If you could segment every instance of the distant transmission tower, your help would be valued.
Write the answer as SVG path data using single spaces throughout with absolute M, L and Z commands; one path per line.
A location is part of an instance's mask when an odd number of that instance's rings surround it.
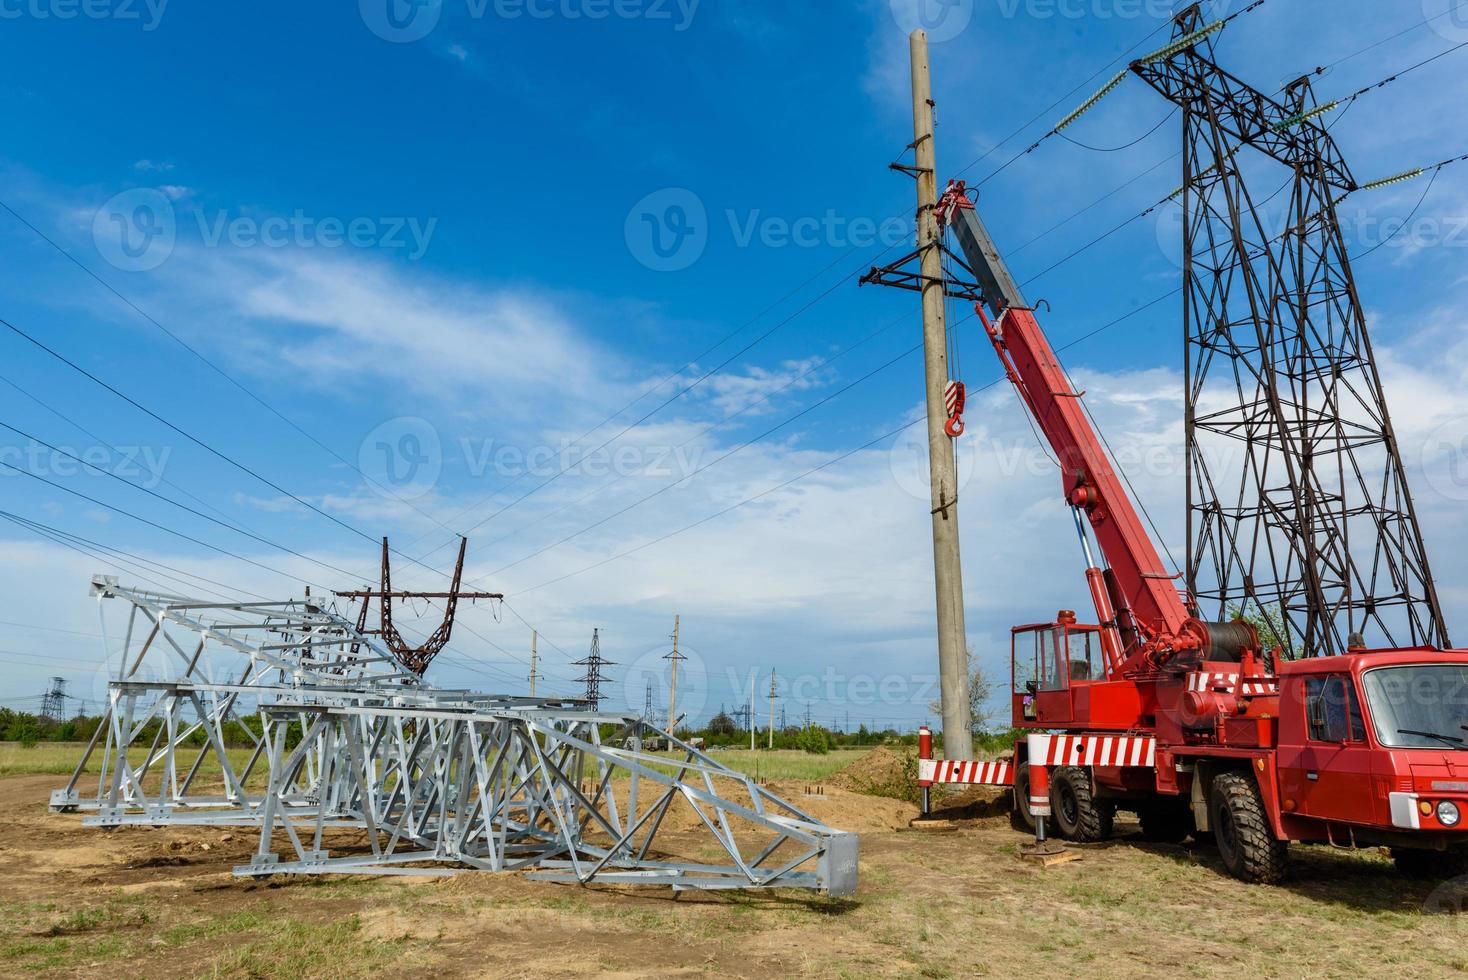
M 65 702 L 67 698 L 65 678 L 53 677 L 50 680 L 50 687 L 43 696 L 40 711 L 40 716 L 59 721 L 65 718 Z
M 652 717 L 653 707 L 653 689 L 652 680 L 647 680 L 645 690 L 645 697 L 643 717 L 648 718 Z
M 574 666 L 584 666 L 587 672 L 577 680 L 586 684 L 586 698 L 592 711 L 598 710 L 601 698 L 602 668 L 615 665 L 616 663 L 602 659 L 600 651 L 599 630 L 594 628 L 590 651 L 586 658 L 573 662 Z

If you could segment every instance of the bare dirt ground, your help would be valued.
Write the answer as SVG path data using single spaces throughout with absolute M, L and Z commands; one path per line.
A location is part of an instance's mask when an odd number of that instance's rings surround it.
M 255 881 L 232 878 L 230 868 L 247 860 L 257 837 L 241 830 L 141 828 L 107 832 L 82 827 L 79 815 L 51 815 L 44 806 L 56 775 L 0 778 L 0 971 L 2 975 L 348 977 L 392 972 L 396 976 L 834 976 L 1109 976 L 1447 976 L 1468 971 L 1468 917 L 1423 912 L 1435 886 L 1404 881 L 1376 854 L 1345 854 L 1320 848 L 1298 849 L 1292 876 L 1282 887 L 1249 887 L 1224 876 L 1210 848 L 1143 845 L 1131 825 L 1119 820 L 1117 841 L 1081 849 L 1083 860 L 1042 871 L 1015 856 L 1024 838 L 1009 829 L 996 793 L 975 790 L 953 802 L 957 828 L 948 832 L 907 830 L 914 809 L 905 803 L 825 786 L 826 800 L 805 798 L 799 783 L 773 787 L 823 819 L 862 834 L 861 891 L 852 899 L 830 899 L 799 893 L 681 895 L 536 883 L 515 875 L 468 874 L 452 878 L 323 878 Z

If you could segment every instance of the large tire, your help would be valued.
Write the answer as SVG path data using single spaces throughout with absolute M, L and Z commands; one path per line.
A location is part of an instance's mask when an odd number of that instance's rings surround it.
M 1468 874 L 1468 850 L 1460 849 L 1445 852 L 1428 850 L 1392 848 L 1391 854 L 1398 872 L 1406 877 L 1418 880 L 1442 881 Z
M 1027 763 L 1021 763 L 1016 767 L 1014 782 L 1012 787 L 1013 805 L 1010 814 L 1010 822 L 1013 829 L 1031 836 L 1035 835 L 1035 819 L 1030 813 L 1028 804 L 1030 787 L 1029 778 L 1029 768 Z
M 1210 811 L 1219 852 L 1225 866 L 1235 877 L 1250 883 L 1273 883 L 1279 881 L 1286 869 L 1289 844 L 1276 838 L 1268 820 L 1257 785 L 1251 776 L 1234 772 L 1225 772 L 1216 776 L 1212 783 Z
M 1184 799 L 1160 798 L 1137 804 L 1136 811 L 1144 840 L 1156 843 L 1178 844 L 1195 831 L 1195 824 L 1190 804 Z
M 1085 768 L 1067 766 L 1056 768 L 1051 777 L 1051 805 L 1056 827 L 1060 835 L 1075 842 L 1091 843 L 1103 840 L 1112 835 L 1115 809 L 1113 805 L 1095 799 L 1089 772 Z

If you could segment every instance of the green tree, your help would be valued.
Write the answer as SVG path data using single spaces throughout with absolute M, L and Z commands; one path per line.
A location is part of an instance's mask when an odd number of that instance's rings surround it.
M 966 650 L 967 669 L 969 678 L 969 697 L 971 717 L 971 732 L 978 733 L 987 729 L 993 714 L 990 701 L 994 693 L 993 683 L 985 671 L 973 647 L 967 645 Z M 936 714 L 941 714 L 942 709 L 941 700 L 935 699 L 929 703 L 929 709 Z

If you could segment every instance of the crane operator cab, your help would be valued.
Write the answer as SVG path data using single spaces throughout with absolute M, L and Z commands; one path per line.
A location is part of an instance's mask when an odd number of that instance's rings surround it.
M 1061 610 L 1055 622 L 1014 627 L 1012 631 L 1012 702 L 1015 725 L 1062 724 L 1077 718 L 1077 693 L 1092 682 L 1101 679 L 1102 669 L 1099 659 L 1099 627 L 1077 623 L 1074 611 Z

